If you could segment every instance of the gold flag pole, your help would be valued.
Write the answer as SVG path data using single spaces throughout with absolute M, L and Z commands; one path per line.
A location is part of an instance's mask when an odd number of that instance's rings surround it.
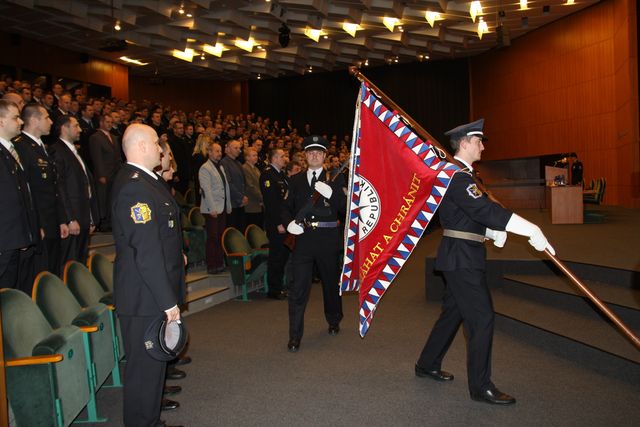
M 640 338 L 614 313 L 583 283 L 555 256 L 545 249 L 545 253 L 564 274 L 571 280 L 573 284 L 609 318 L 620 332 L 640 351 Z M 366 83 L 385 103 L 402 116 L 407 125 L 413 129 L 423 141 L 429 140 L 432 144 L 444 153 L 446 160 L 459 166 L 462 165 L 448 153 L 432 136 L 407 114 L 389 97 L 375 85 L 354 66 L 350 66 L 348 71 L 361 82 Z

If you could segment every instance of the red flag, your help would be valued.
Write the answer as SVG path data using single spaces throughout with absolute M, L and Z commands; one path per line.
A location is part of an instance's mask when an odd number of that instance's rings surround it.
M 403 122 L 398 114 L 389 110 L 364 83 L 360 92 L 354 128 L 354 143 L 352 149 L 348 221 L 345 240 L 345 257 L 341 280 L 341 291 L 359 291 L 359 330 L 362 337 L 366 334 L 380 299 L 412 252 L 443 197 L 453 174 L 458 170 L 457 166 L 443 160 L 429 141 L 422 141 Z

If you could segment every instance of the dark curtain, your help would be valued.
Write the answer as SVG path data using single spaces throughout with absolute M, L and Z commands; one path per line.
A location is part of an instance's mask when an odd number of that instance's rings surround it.
M 291 119 L 300 132 L 306 123 L 310 123 L 314 133 L 343 136 L 352 133 L 355 103 L 360 83 L 345 70 L 341 71 L 292 77 L 250 81 L 249 86 L 249 103 L 251 112 L 278 120 L 283 127 L 287 119 Z M 469 120 L 469 75 L 467 59 L 418 63 L 361 69 L 362 73 L 390 97 L 436 139 L 446 145 L 443 132 Z

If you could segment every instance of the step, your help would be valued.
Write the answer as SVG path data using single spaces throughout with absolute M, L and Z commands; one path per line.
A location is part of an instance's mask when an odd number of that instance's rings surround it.
M 620 286 L 593 280 L 581 280 L 599 299 L 606 303 L 637 310 L 640 310 L 640 291 L 635 289 Z M 570 279 L 565 276 L 535 275 L 520 274 L 506 274 L 502 278 L 523 284 L 536 287 L 572 295 L 583 296 Z
M 196 271 L 187 273 L 186 279 L 187 291 L 185 299 L 185 306 L 182 314 L 185 316 L 204 310 L 222 302 L 224 302 L 234 297 L 230 294 L 231 280 L 229 273 L 224 274 L 212 275 L 207 274 L 206 271 Z
M 113 240 L 113 235 L 110 231 L 109 233 L 105 232 L 96 232 L 90 235 L 90 245 L 97 244 L 109 243 L 113 243 L 114 239 Z
M 521 285 L 514 282 L 501 288 L 492 290 L 495 313 L 548 332 L 558 335 L 636 363 L 640 363 L 640 352 L 611 324 L 606 320 L 587 302 L 576 296 L 544 290 L 526 285 Z M 640 331 L 640 318 L 637 311 L 618 307 L 610 307 L 633 331 Z

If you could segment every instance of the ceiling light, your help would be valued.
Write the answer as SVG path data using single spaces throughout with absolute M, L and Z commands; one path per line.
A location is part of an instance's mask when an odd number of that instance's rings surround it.
M 188 38 L 185 40 L 189 43 L 192 43 L 197 41 L 196 39 L 192 38 Z
M 171 55 L 177 58 L 188 62 L 192 62 L 194 53 L 194 50 L 190 48 L 187 48 L 183 51 L 181 51 L 174 49 Z
M 481 15 L 482 13 L 482 7 L 480 1 L 472 1 L 471 3 L 469 12 L 473 22 L 475 22 L 476 16 Z
M 392 32 L 394 31 L 394 27 L 398 24 L 399 20 L 398 18 L 390 17 L 385 16 L 383 19 L 383 23 L 387 29 Z
M 149 64 L 147 63 L 141 62 L 140 60 L 132 59 L 126 56 L 121 56 L 119 59 L 128 63 L 135 64 L 135 65 L 144 66 Z
M 249 52 L 252 52 L 255 42 L 254 38 L 250 37 L 247 41 L 237 38 L 234 43 L 236 47 L 237 47 Z
M 114 26 L 114 28 L 116 31 L 120 31 L 121 29 L 120 21 L 118 20 L 117 20 Z
M 221 57 L 223 52 L 229 50 L 229 49 L 225 47 L 222 43 L 216 43 L 215 47 L 207 44 L 206 43 L 203 47 L 204 52 L 217 57 Z
M 488 26 L 487 24 L 481 16 L 478 23 L 478 27 L 477 31 L 479 39 L 482 39 L 483 34 L 487 33 L 488 31 Z
M 261 80 L 262 77 L 261 74 L 258 74 L 257 77 L 258 80 Z M 268 1 L 270 0 L 265 0 Z
M 310 28 L 306 28 L 303 33 L 308 37 L 316 42 L 318 42 L 321 34 L 321 30 L 314 29 Z
M 369 66 L 369 61 L 367 60 L 369 59 L 365 60 L 364 65 L 365 66 Z
M 575 2 L 574 0 L 567 0 L 566 4 L 568 5 L 572 5 L 576 3 Z
M 400 32 L 404 32 L 404 30 L 402 26 L 398 26 L 398 29 Z
M 362 29 L 359 24 L 345 22 L 342 27 L 345 32 L 346 32 L 353 37 L 355 37 L 357 31 L 361 29 Z
M 183 2 L 182 4 L 181 2 L 180 9 L 178 11 L 179 15 L 180 13 L 181 15 L 185 13 L 184 6 Z
M 188 13 L 185 15 L 189 18 L 192 18 L 194 16 L 190 13 Z
M 522 10 L 526 10 L 528 8 L 527 5 L 528 1 L 526 0 L 520 0 L 520 9 Z
M 435 21 L 441 19 L 441 17 L 440 13 L 431 11 L 427 11 L 425 14 L 425 18 L 429 24 L 433 27 L 434 27 Z
M 329 36 L 325 34 L 324 36 L 323 34 L 323 39 L 328 39 L 329 37 Z

